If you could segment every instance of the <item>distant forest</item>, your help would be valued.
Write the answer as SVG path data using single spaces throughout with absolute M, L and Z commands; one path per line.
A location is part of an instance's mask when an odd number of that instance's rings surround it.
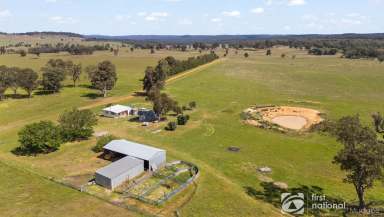
M 225 48 L 245 49 L 268 49 L 277 46 L 288 46 L 292 48 L 307 50 L 310 55 L 335 55 L 340 52 L 343 57 L 352 59 L 367 58 L 379 59 L 382 63 L 384 60 L 384 33 L 360 34 L 341 34 L 321 35 L 317 34 L 303 35 L 202 35 L 187 35 L 183 36 L 167 35 L 142 35 L 120 36 L 86 35 L 64 32 L 29 32 L 27 33 L 15 33 L 18 35 L 56 35 L 72 37 L 79 37 L 88 41 L 106 41 L 121 42 L 124 46 L 130 44 L 137 48 L 152 49 L 176 49 L 184 51 L 188 48 L 203 50 L 214 49 L 224 45 Z M 105 50 L 110 48 L 96 46 L 90 47 L 67 45 L 54 46 L 50 45 L 46 45 L 35 48 L 29 50 L 30 53 L 39 53 L 50 52 L 67 51 L 73 54 L 90 54 L 95 50 Z M 3 47 L 1 53 L 5 53 Z

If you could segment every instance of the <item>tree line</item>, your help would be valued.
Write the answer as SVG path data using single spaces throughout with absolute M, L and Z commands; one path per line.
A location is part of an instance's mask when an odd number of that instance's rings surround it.
M 9 88 L 13 90 L 15 96 L 19 87 L 20 88 L 26 91 L 29 97 L 31 97 L 34 90 L 41 86 L 41 90 L 47 93 L 58 93 L 63 87 L 63 81 L 69 77 L 73 83 L 73 87 L 75 87 L 81 76 L 83 69 L 81 64 L 76 64 L 71 61 L 65 61 L 61 59 L 50 59 L 41 70 L 41 79 L 39 79 L 39 74 L 30 68 L 22 69 L 15 67 L 0 66 L 0 100 L 4 99 L 6 90 Z M 91 83 L 91 87 L 100 91 L 101 94 L 106 98 L 108 91 L 113 89 L 117 81 L 116 66 L 109 61 L 104 61 L 96 65 L 89 66 L 85 69 L 88 74 L 88 77 Z
M 145 71 L 145 75 L 143 79 L 143 89 L 146 93 L 148 95 L 156 89 L 163 89 L 167 77 L 180 73 L 185 71 L 213 61 L 219 58 L 216 54 L 212 52 L 212 53 L 199 56 L 195 57 L 188 58 L 187 60 L 177 60 L 171 56 L 164 58 L 166 59 L 161 59 L 156 67 L 148 66 Z
M 37 47 L 32 47 L 28 49 L 28 53 L 33 54 L 38 56 L 42 53 L 52 53 L 67 52 L 72 55 L 89 55 L 93 54 L 94 51 L 103 51 L 108 50 L 110 49 L 109 45 L 96 45 L 90 46 L 75 44 L 65 44 L 59 43 L 55 46 L 54 46 L 50 44 L 46 44 L 40 45 Z

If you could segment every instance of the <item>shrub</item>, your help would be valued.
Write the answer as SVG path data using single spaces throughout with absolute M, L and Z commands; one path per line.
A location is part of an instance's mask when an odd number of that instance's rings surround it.
M 175 131 L 177 127 L 177 126 L 176 122 L 169 122 L 165 128 L 165 130 L 170 131 Z
M 189 107 L 192 109 L 196 108 L 197 107 L 197 103 L 194 101 L 193 101 L 189 103 Z
M 42 153 L 49 153 L 58 150 L 62 142 L 60 129 L 50 121 L 43 121 L 27 125 L 18 133 L 21 146 L 15 149 L 14 153 L 18 154 L 29 155 L 34 155 Z
M 98 153 L 103 151 L 103 147 L 110 142 L 119 138 L 115 137 L 117 136 L 111 135 L 105 135 L 99 138 L 98 139 L 96 145 L 91 149 L 95 152 Z
M 246 52 L 244 55 L 245 58 L 248 58 L 249 56 L 248 52 L 247 54 Z
M 179 115 L 177 118 L 177 124 L 180 125 L 186 125 L 189 119 L 189 115 Z

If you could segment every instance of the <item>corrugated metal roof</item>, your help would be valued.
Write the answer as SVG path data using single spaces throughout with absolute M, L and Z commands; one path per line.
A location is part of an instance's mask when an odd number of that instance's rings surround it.
M 104 149 L 119 153 L 137 158 L 145 160 L 149 160 L 158 153 L 161 152 L 165 152 L 165 150 L 133 142 L 125 140 L 114 140 L 104 146 Z
M 96 171 L 96 173 L 109 178 L 113 178 L 117 177 L 122 174 L 137 166 L 141 164 L 144 168 L 144 164 L 143 160 L 142 160 L 128 156 L 112 163 L 107 166 L 100 169 Z
M 120 113 L 125 111 L 129 111 L 133 109 L 132 108 L 128 106 L 120 105 L 113 105 L 115 106 L 108 107 L 103 109 L 103 111 L 106 111 L 116 113 Z

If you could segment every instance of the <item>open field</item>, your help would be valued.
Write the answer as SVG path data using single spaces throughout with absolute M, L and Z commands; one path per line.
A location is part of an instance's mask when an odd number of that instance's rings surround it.
M 333 119 L 346 115 L 359 113 L 366 124 L 370 124 L 370 113 L 379 111 L 383 112 L 384 80 L 384 64 L 368 60 L 348 60 L 335 57 L 317 57 L 305 55 L 304 51 L 282 48 L 272 50 L 273 57 L 264 56 L 265 51 L 249 52 L 250 57 L 245 59 L 241 52 L 237 55 L 232 53 L 223 61 L 168 83 L 165 90 L 182 104 L 186 104 L 191 101 L 197 101 L 197 109 L 190 112 L 191 120 L 187 126 L 178 128 L 175 132 L 158 131 L 164 128 L 165 123 L 155 124 L 144 129 L 140 124 L 123 120 L 100 119 L 96 131 L 108 131 L 117 136 L 167 149 L 169 159 L 179 159 L 192 162 L 200 168 L 201 174 L 194 197 L 181 209 L 182 216 L 281 216 L 280 210 L 261 200 L 256 200 L 246 194 L 246 187 L 262 190 L 256 169 L 261 166 L 271 167 L 273 171 L 270 177 L 274 180 L 287 183 L 290 187 L 309 186 L 317 186 L 323 188 L 325 194 L 352 202 L 356 202 L 353 186 L 342 182 L 343 174 L 332 162 L 333 157 L 341 146 L 333 138 L 315 133 L 309 133 L 302 135 L 294 135 L 268 131 L 244 124 L 241 120 L 240 113 L 250 106 L 257 104 L 272 104 L 312 108 L 325 113 Z M 67 87 L 58 95 L 36 96 L 32 99 L 10 99 L 0 103 L 0 161 L 4 161 L 17 167 L 22 167 L 42 175 L 61 179 L 69 176 L 89 174 L 106 163 L 90 150 L 96 140 L 64 145 L 59 151 L 45 156 L 29 157 L 16 157 L 9 152 L 17 145 L 17 131 L 26 124 L 34 121 L 47 119 L 56 120 L 61 112 L 74 106 L 83 107 L 97 103 L 99 99 L 94 100 L 85 95 L 95 92 L 84 87 L 75 88 Z M 23 58 L 16 55 L 0 56 L 0 65 L 39 68 L 49 59 L 58 57 L 81 62 L 84 66 L 108 59 L 115 63 L 118 70 L 119 81 L 117 86 L 111 93 L 111 97 L 122 97 L 130 95 L 141 87 L 140 80 L 146 65 L 154 65 L 162 57 L 170 55 L 180 58 L 185 58 L 199 53 L 162 51 L 151 56 L 146 49 L 132 53 L 123 51 L 118 58 L 107 52 L 98 52 L 91 56 L 75 57 L 63 54 L 53 55 L 43 55 L 38 60 L 30 56 Z M 18 186 L 27 185 L 31 191 L 41 191 L 50 195 L 41 206 L 47 206 L 55 200 L 63 200 L 63 208 L 73 206 L 74 201 L 94 209 L 103 206 L 105 211 L 116 208 L 72 190 L 20 171 L 15 171 L 5 166 L 0 166 L 2 173 L 17 177 Z M 3 186 L 13 186 L 15 181 L 10 178 L 0 179 L 0 188 L 4 188 L 2 197 L 8 198 L 18 194 L 22 199 L 25 192 L 20 189 Z M 18 213 L 12 214 L 13 207 L 11 203 L 0 206 L 2 212 L 15 216 L 25 216 L 31 206 L 35 207 L 42 202 L 32 198 L 28 205 L 18 207 Z M 378 184 L 373 190 L 368 191 L 367 200 L 384 201 L 383 187 Z M 143 98 L 135 97 L 122 102 L 143 106 L 150 106 Z M 44 209 L 42 216 L 56 216 L 57 209 Z M 227 152 L 229 146 L 240 147 L 239 153 Z M 82 215 L 83 210 L 72 209 L 73 215 Z M 96 113 L 103 105 L 96 104 L 92 108 Z M 285 59 L 280 57 L 281 52 L 288 54 Z M 166 204 L 163 209 L 171 208 L 172 204 Z M 296 59 L 290 59 L 291 54 L 296 54 Z M 82 83 L 87 84 L 83 77 Z

